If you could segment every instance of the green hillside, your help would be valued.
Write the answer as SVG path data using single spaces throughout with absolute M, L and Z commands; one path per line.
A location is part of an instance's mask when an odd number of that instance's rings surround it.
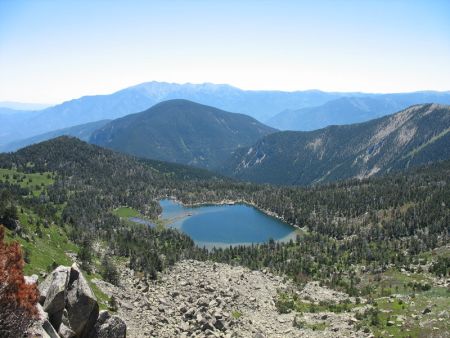
M 111 122 L 93 133 L 90 140 L 91 143 L 141 157 L 167 161 L 206 168 L 215 168 L 237 148 L 247 146 L 255 142 L 260 138 L 276 130 L 265 125 L 246 115 L 226 112 L 213 107 L 207 106 L 184 100 L 171 100 L 160 103 L 141 113 L 129 115 Z
M 364 123 L 331 127 L 309 132 L 280 132 L 269 135 L 247 148 L 238 149 L 224 165 L 224 172 L 237 178 L 258 182 L 304 185 L 315 183 L 327 182 L 354 177 L 361 178 L 368 177 L 450 158 L 450 106 L 426 104 L 414 106 L 395 114 Z

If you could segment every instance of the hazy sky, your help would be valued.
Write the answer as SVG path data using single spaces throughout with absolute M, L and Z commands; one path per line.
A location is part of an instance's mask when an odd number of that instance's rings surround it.
M 334 91 L 399 92 L 429 89 L 450 91 L 450 0 L 390 0 L 268 1 L 232 0 L 160 1 L 52 0 L 42 1 L 0 0 L 0 101 L 45 102 L 54 103 L 88 94 L 108 93 L 135 84 L 148 81 L 228 83 L 246 89 L 270 89 L 291 90 L 318 89 Z

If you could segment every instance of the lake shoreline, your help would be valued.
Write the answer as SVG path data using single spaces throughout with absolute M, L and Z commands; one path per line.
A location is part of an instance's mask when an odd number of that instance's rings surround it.
M 279 215 L 272 211 L 261 208 L 254 203 L 253 202 L 249 202 L 245 200 L 224 200 L 213 202 L 206 202 L 188 203 L 184 203 L 180 200 L 174 196 L 166 196 L 165 198 L 172 200 L 177 203 L 184 207 L 191 208 L 209 206 L 215 206 L 234 205 L 243 204 L 254 208 L 268 216 L 275 218 L 295 228 L 295 229 L 304 231 L 306 230 L 296 224 L 293 224 L 289 222 L 283 217 Z M 157 217 L 160 218 L 162 214 Z

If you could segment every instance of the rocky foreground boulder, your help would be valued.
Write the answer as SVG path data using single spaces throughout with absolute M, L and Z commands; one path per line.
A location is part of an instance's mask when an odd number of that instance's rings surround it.
M 120 317 L 112 315 L 107 311 L 103 311 L 99 312 L 99 306 L 95 296 L 77 265 L 74 264 L 70 267 L 60 266 L 47 276 L 43 283 L 39 285 L 40 297 L 38 307 L 40 321 L 33 327 L 31 335 L 35 337 L 68 338 L 104 338 L 109 337 L 122 338 L 126 337 L 126 324 Z

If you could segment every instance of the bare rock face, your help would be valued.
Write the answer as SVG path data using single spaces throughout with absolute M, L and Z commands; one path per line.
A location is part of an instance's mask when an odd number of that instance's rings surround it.
M 39 292 L 40 294 L 39 302 L 42 306 L 43 305 L 46 299 L 52 280 L 52 278 L 49 278 L 47 275 L 47 277 L 43 282 L 38 285 Z
M 55 329 L 58 329 L 61 323 L 63 311 L 65 307 L 65 303 L 67 294 L 67 288 L 69 280 L 70 271 L 70 267 L 59 266 L 49 275 L 44 283 L 44 287 L 40 291 L 42 292 L 41 299 L 44 299 L 43 306 L 44 311 L 48 313 L 51 323 Z
M 49 321 L 48 318 L 48 314 L 43 310 L 42 306 L 38 302 L 37 306 L 37 315 L 38 317 L 36 322 L 29 328 L 27 332 L 27 336 L 32 337 L 55 338 L 60 338 L 60 337 Z
M 38 280 L 38 276 L 35 274 L 34 274 L 30 276 L 24 276 L 25 283 L 29 285 L 33 284 L 37 284 Z
M 69 327 L 74 331 L 77 336 L 82 336 L 82 332 L 88 332 L 91 330 L 97 319 L 99 311 L 99 307 L 95 296 L 89 286 L 86 280 L 75 263 L 71 268 L 70 279 L 68 285 L 67 300 L 66 302 L 67 316 Z

